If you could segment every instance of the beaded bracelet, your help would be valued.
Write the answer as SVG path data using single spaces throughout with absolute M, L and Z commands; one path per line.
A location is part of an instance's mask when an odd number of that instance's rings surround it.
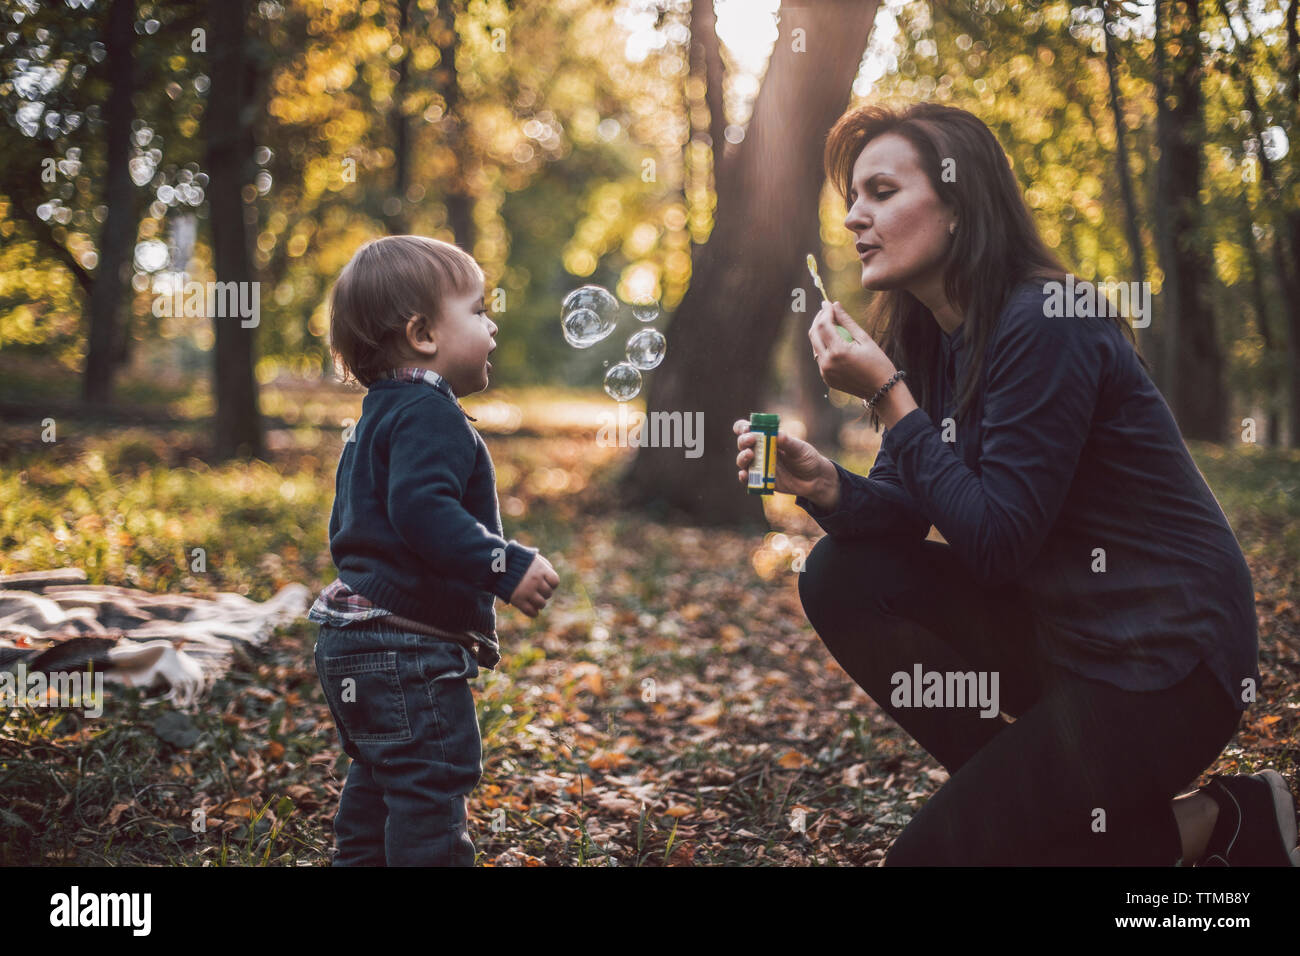
M 896 382 L 906 378 L 906 372 L 902 370 L 897 370 L 879 389 L 870 400 L 863 399 L 863 405 L 869 411 L 873 411 L 876 404 Z

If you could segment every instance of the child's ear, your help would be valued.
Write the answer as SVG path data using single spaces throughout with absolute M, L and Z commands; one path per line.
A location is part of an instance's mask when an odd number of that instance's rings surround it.
M 429 321 L 428 317 L 421 314 L 414 314 L 408 320 L 406 327 L 406 341 L 419 355 L 432 356 L 437 352 L 437 345 L 434 333 L 433 323 Z

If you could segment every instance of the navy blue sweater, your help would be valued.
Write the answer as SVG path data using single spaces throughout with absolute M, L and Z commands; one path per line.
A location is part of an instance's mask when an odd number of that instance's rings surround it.
M 954 416 L 956 386 L 972 356 L 961 327 L 943 340 L 937 379 L 941 422 L 917 407 L 886 430 L 869 477 L 852 474 L 837 464 L 842 497 L 837 512 L 827 515 L 802 496 L 796 500 L 829 534 L 848 537 L 895 533 L 925 537 L 932 523 L 978 582 L 990 587 L 1019 586 L 1048 659 L 1076 673 L 1129 690 L 1158 690 L 1174 685 L 1204 660 L 1239 711 L 1247 708 L 1249 687 L 1259 690 L 1256 613 L 1250 572 L 1229 523 L 1186 448 L 1172 413 L 1121 331 L 1109 319 L 1050 317 L 1042 281 L 1019 284 L 1000 314 L 973 409 L 955 427 L 955 442 L 943 441 L 942 419 Z M 936 599 L 942 600 L 943 582 L 934 582 Z
M 392 613 L 452 631 L 472 630 L 490 634 L 495 630 L 494 595 L 507 602 L 536 554 L 536 550 L 503 539 L 493 465 L 487 447 L 444 381 L 435 385 L 382 378 L 370 384 L 352 440 L 345 443 L 337 471 L 336 496 L 329 525 L 330 549 L 340 578 L 350 588 Z

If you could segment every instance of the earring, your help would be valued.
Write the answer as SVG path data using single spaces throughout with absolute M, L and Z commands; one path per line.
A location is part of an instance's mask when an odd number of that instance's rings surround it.
M 955 234 L 956 227 L 956 223 L 950 223 L 949 230 L 950 235 Z

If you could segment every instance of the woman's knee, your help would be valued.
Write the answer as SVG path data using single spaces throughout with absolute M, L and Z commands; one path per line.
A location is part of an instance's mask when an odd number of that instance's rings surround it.
M 798 589 L 805 614 L 815 627 L 818 621 L 838 616 L 848 610 L 859 616 L 864 612 L 888 610 L 891 598 L 907 585 L 909 561 L 901 560 L 902 542 L 889 538 L 843 540 L 828 535 L 821 538 L 812 550 L 799 577 Z

